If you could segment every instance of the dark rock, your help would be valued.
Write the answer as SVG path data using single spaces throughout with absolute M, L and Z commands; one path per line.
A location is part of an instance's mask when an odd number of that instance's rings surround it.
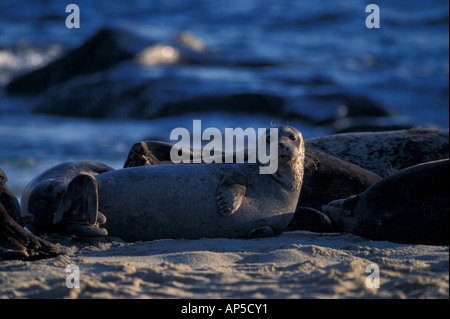
M 414 127 L 413 125 L 394 124 L 390 125 L 373 125 L 367 124 L 369 125 L 361 125 L 349 126 L 344 128 L 338 129 L 333 133 L 338 134 L 343 133 L 358 132 L 379 132 L 386 131 L 401 130 L 410 129 Z
M 409 129 L 414 127 L 414 125 L 411 125 L 399 123 L 399 118 L 395 116 L 390 117 L 363 117 L 343 118 L 339 118 L 330 123 L 329 127 L 334 130 L 335 134 L 343 133 L 358 132 L 378 132 L 387 131 L 402 130 Z
M 18 76 L 7 84 L 5 90 L 10 95 L 37 95 L 51 87 L 82 75 L 87 75 L 108 70 L 123 61 L 134 59 L 139 62 L 142 68 L 163 65 L 183 64 L 192 65 L 213 65 L 255 67 L 261 67 L 274 65 L 274 61 L 269 61 L 254 59 L 243 60 L 235 59 L 229 56 L 215 56 L 202 45 L 199 40 L 183 33 L 179 34 L 173 39 L 160 40 L 142 36 L 127 30 L 104 27 L 78 47 L 70 51 L 58 59 L 40 68 Z
M 62 82 L 82 74 L 90 74 L 107 69 L 121 61 L 132 58 L 136 53 L 144 47 L 143 43 L 138 43 L 137 37 L 131 37 L 128 33 L 103 27 L 99 31 L 80 46 L 53 62 L 41 68 L 19 76 L 11 81 L 6 87 L 6 93 L 13 95 L 21 94 L 32 95 L 43 92 L 51 86 Z
M 370 98 L 365 96 L 346 93 L 323 93 L 325 94 L 310 95 L 309 98 L 335 104 L 339 115 L 343 117 L 367 117 L 371 116 L 375 117 L 390 116 L 389 112 L 384 108 L 384 106 Z
M 186 113 L 220 111 L 238 113 L 240 112 L 256 114 L 279 115 L 284 103 L 284 99 L 278 96 L 271 95 L 260 93 L 239 93 L 237 94 L 210 96 L 201 96 L 185 99 L 180 101 L 176 101 L 165 103 L 157 114 L 158 117 L 168 116 Z
M 97 119 L 104 118 L 129 118 L 148 119 L 200 112 L 222 112 L 262 114 L 282 116 L 284 103 L 284 98 L 274 95 L 255 92 L 250 93 L 239 91 L 235 87 L 225 88 L 223 83 L 216 83 L 201 81 L 188 81 L 182 78 L 171 77 L 147 80 L 126 78 L 118 79 L 113 79 L 96 74 L 88 77 L 78 78 L 59 85 L 41 95 L 32 112 L 52 115 L 72 117 L 84 117 Z M 139 67 L 130 65 L 128 72 L 136 72 Z
M 216 59 L 202 51 L 196 51 L 192 44 L 187 43 L 178 39 L 165 41 L 167 43 L 138 35 L 126 30 L 104 27 L 78 47 L 72 50 L 60 58 L 41 68 L 19 76 L 12 80 L 6 87 L 6 92 L 11 95 L 35 95 L 43 92 L 50 87 L 81 75 L 86 75 L 108 70 L 124 60 L 135 59 L 142 63 L 142 67 L 180 63 L 185 64 L 199 64 L 216 63 Z
M 72 81 L 55 87 L 42 95 L 33 109 L 31 113 L 55 115 L 67 117 L 80 117 L 97 119 L 110 118 L 141 118 L 143 110 L 147 105 L 147 101 L 141 99 L 141 96 L 145 90 L 146 84 L 138 83 L 131 84 L 123 81 L 115 81 L 90 78 L 80 82 Z

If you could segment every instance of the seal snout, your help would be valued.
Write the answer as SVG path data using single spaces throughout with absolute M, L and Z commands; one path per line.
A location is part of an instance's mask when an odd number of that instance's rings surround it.
M 286 147 L 286 143 L 284 142 L 279 142 L 278 145 L 278 152 L 279 156 L 278 157 L 283 160 L 285 160 L 292 156 L 291 152 L 288 151 L 290 150 Z
M 299 154 L 301 151 L 298 144 L 300 144 L 299 141 L 292 140 L 285 136 L 281 136 L 279 139 L 278 146 L 278 158 L 283 161 L 288 161 L 295 158 L 299 156 Z

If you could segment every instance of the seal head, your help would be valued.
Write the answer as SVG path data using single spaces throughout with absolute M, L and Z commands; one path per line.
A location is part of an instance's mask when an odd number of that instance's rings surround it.
M 294 128 L 289 126 L 279 126 L 278 149 L 278 168 L 276 172 L 273 176 L 282 184 L 289 187 L 291 190 L 296 191 L 300 190 L 302 184 L 304 168 L 303 169 L 305 158 L 305 151 L 303 138 L 301 132 Z

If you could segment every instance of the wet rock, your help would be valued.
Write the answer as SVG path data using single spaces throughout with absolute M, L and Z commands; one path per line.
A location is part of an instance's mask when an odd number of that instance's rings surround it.
M 165 103 L 157 114 L 158 117 L 161 117 L 186 113 L 197 112 L 208 112 L 213 111 L 234 112 L 232 113 L 241 112 L 255 114 L 279 115 L 284 103 L 284 99 L 278 96 L 260 93 L 238 93 L 238 94 L 207 96 L 200 96 L 182 100 Z
M 334 132 L 347 129 L 352 130 L 352 126 L 365 127 L 372 127 L 374 131 L 379 126 L 393 126 L 400 127 L 398 122 L 399 118 L 394 117 L 381 103 L 369 97 L 357 94 L 342 92 L 338 85 L 329 84 L 323 85 L 313 85 L 312 82 L 305 82 L 304 86 L 308 86 L 305 90 L 312 93 L 291 97 L 287 100 L 285 113 L 290 115 L 292 120 L 299 120 L 303 121 L 309 125 L 326 128 Z
M 72 50 L 58 59 L 43 67 L 16 77 L 6 87 L 6 92 L 11 95 L 35 95 L 43 92 L 50 87 L 81 75 L 87 75 L 107 70 L 126 60 L 136 59 L 143 67 L 148 66 L 163 65 L 179 63 L 196 64 L 213 63 L 215 60 L 202 51 L 195 51 L 199 46 L 199 40 L 193 45 L 194 40 L 185 34 L 177 37 L 173 40 L 169 40 L 164 43 L 160 41 L 138 35 L 126 30 L 104 27 L 78 47 Z
M 240 60 L 227 55 L 216 55 L 209 51 L 204 43 L 187 32 L 180 32 L 172 39 L 156 39 L 139 35 L 127 30 L 104 27 L 79 46 L 56 60 L 40 68 L 18 76 L 7 84 L 5 90 L 10 95 L 37 95 L 56 85 L 83 75 L 88 75 L 109 70 L 120 63 L 127 60 L 136 60 L 142 68 L 177 64 L 198 65 L 214 65 L 256 67 L 275 65 L 273 61 L 249 58 Z
M 314 95 L 310 95 L 308 98 L 321 101 L 325 103 L 332 103 L 336 107 L 338 115 L 342 117 L 367 117 L 371 116 L 376 117 L 389 116 L 390 114 L 381 103 L 378 102 L 369 97 L 364 96 L 355 94 L 345 93 L 339 93 L 327 93 Z M 327 121 L 323 121 L 324 123 Z
M 183 78 L 170 76 L 156 79 L 137 79 L 123 78 L 119 79 L 105 78 L 97 74 L 86 78 L 73 80 L 55 87 L 42 95 L 33 109 L 32 113 L 48 114 L 69 117 L 81 117 L 98 119 L 105 118 L 127 118 L 148 119 L 181 115 L 190 113 L 209 112 L 224 112 L 274 115 L 278 117 L 283 115 L 284 98 L 276 95 L 259 92 L 246 92 L 245 88 L 240 90 L 233 86 L 228 87 L 222 82 L 207 82 L 199 80 L 189 81 Z M 137 72 L 135 67 L 131 65 L 127 72 Z
M 402 123 L 398 117 L 394 116 L 392 117 L 365 117 L 343 118 L 339 118 L 332 122 L 331 128 L 334 129 L 335 134 L 343 133 L 360 132 L 378 132 L 387 131 L 404 130 L 409 129 L 415 126 L 411 124 L 406 124 Z
M 103 28 L 81 45 L 55 61 L 41 68 L 19 76 L 11 81 L 6 87 L 7 94 L 16 95 L 22 94 L 31 95 L 41 93 L 51 86 L 62 82 L 82 74 L 90 74 L 107 69 L 121 61 L 132 58 L 136 52 L 144 47 L 143 43 L 136 43 L 136 38 L 131 39 L 127 33 L 107 28 Z
M 338 134 L 342 133 L 359 132 L 377 132 L 388 131 L 401 130 L 410 129 L 414 127 L 413 125 L 396 124 L 388 125 L 378 125 L 374 124 L 372 125 L 369 124 L 365 125 L 356 125 L 338 129 L 333 133 Z
M 77 117 L 98 119 L 109 118 L 139 118 L 146 105 L 142 105 L 143 101 L 141 95 L 145 88 L 145 84 L 132 84 L 121 81 L 113 81 L 94 77 L 80 82 L 76 81 L 72 81 L 55 87 L 41 96 L 38 100 L 36 106 L 33 108 L 32 113 L 39 114 L 45 114 L 69 117 Z

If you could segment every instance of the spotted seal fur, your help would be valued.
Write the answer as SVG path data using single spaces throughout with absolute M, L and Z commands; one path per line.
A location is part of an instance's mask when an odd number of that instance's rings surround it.
M 282 231 L 291 220 L 298 200 L 303 176 L 304 154 L 304 145 L 302 135 L 297 129 L 288 126 L 278 127 L 278 140 L 270 143 L 278 143 L 278 170 L 273 174 L 260 174 L 260 163 L 179 165 L 156 165 L 126 168 L 98 173 L 98 164 L 93 164 L 86 170 L 86 163 L 64 163 L 38 176 L 25 191 L 31 195 L 23 197 L 25 206 L 38 222 L 41 229 L 80 236 L 100 236 L 109 235 L 119 237 L 127 241 L 148 240 L 163 238 L 183 238 L 220 237 L 235 238 L 271 236 Z M 55 209 L 50 221 L 45 211 L 37 209 L 47 207 L 49 200 L 54 201 Z M 56 177 L 59 189 L 64 189 L 62 195 L 51 194 L 49 185 L 53 185 Z M 92 172 L 92 166 L 97 169 Z
M 414 129 L 380 132 L 345 133 L 315 138 L 305 140 L 305 147 L 315 149 L 334 156 L 340 159 L 357 165 L 384 177 L 394 172 L 417 164 L 448 158 L 449 156 L 449 132 L 442 130 L 419 128 Z

